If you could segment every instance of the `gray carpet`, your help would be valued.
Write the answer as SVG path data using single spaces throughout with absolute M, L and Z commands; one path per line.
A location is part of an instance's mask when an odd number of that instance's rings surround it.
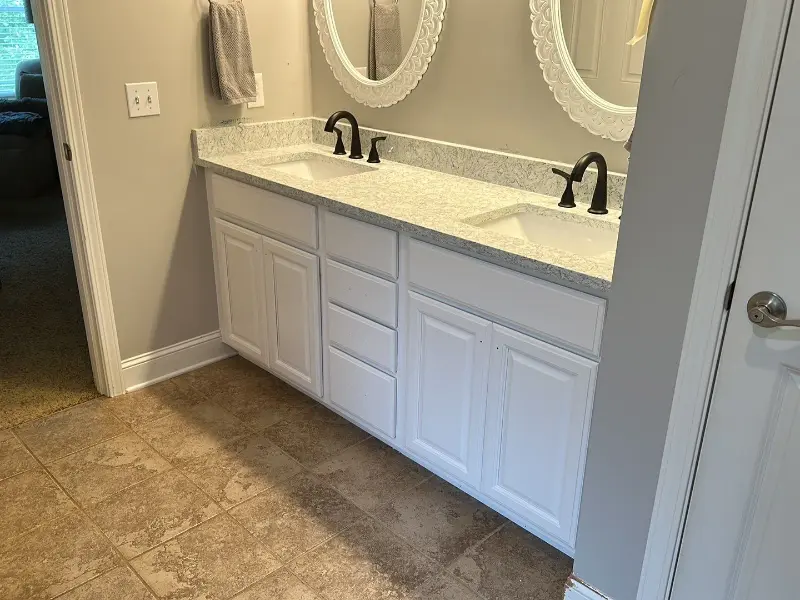
M 76 278 L 63 206 L 57 194 L 49 198 L 31 201 L 16 207 L 5 204 L 0 208 L 0 309 L 0 429 L 28 421 L 98 396 L 93 382 Z

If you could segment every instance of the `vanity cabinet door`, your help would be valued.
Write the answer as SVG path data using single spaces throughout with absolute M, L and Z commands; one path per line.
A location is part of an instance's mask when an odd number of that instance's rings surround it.
M 266 365 L 268 359 L 266 325 L 262 236 L 215 218 L 217 275 L 221 335 L 224 342 L 256 362 Z
M 267 306 L 269 341 L 269 367 L 278 374 L 317 397 L 322 397 L 320 283 L 319 259 L 314 255 L 266 237 L 263 241 L 265 262 Z
M 406 427 L 406 446 L 409 451 L 475 488 L 480 485 L 491 336 L 491 323 L 468 313 L 414 293 L 409 292 L 408 381 Z
M 578 356 L 498 325 L 494 325 L 490 374 L 482 490 L 488 496 L 517 513 L 552 536 L 572 546 L 575 540 L 582 476 L 597 363 Z

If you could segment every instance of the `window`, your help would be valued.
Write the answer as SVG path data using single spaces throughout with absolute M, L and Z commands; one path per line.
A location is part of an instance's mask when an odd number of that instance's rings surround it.
M 17 65 L 23 60 L 39 58 L 39 54 L 34 26 L 28 22 L 25 10 L 25 0 L 0 0 L 0 96 L 15 96 L 15 73 Z

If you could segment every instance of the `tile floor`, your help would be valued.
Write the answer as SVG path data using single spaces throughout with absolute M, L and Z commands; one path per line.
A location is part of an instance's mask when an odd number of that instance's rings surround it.
M 238 357 L 118 399 L 97 399 L 15 429 L 0 430 L 0 598 L 6 600 L 50 599 L 77 600 L 229 599 L 242 600 L 560 600 L 572 565 L 570 559 L 359 429 Z

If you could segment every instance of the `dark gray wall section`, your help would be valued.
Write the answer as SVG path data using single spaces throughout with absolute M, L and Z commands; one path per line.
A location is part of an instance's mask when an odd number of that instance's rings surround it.
M 639 114 L 606 327 L 590 437 L 575 560 L 575 575 L 615 600 L 635 600 L 637 592 L 689 310 L 743 20 L 746 0 L 670 0 L 659 2 L 648 42 Z

